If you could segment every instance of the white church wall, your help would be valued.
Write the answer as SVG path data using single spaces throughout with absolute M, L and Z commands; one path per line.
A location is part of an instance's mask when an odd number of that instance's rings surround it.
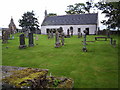
M 53 25 L 51 26 L 41 26 L 41 34 L 46 34 L 46 29 L 53 29 L 57 28 L 55 29 L 62 27 L 64 31 L 65 34 L 67 34 L 67 30 L 71 28 L 69 27 L 73 27 L 73 34 L 76 35 L 78 34 L 78 28 L 81 28 L 81 32 L 82 34 L 84 29 L 85 30 L 87 28 L 89 28 L 89 34 L 95 34 L 96 29 L 96 25 Z

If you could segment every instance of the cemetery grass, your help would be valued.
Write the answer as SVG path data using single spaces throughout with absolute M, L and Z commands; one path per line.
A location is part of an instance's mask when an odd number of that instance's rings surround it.
M 118 46 L 115 48 L 113 48 L 110 44 L 109 40 L 105 41 L 87 42 L 87 46 L 88 52 L 82 52 L 83 45 L 82 43 L 83 37 L 81 38 L 77 38 L 77 36 L 74 36 L 70 38 L 65 38 L 65 46 L 58 48 L 54 48 L 55 44 L 55 40 L 53 39 L 47 39 L 47 36 L 45 35 L 39 35 L 39 39 L 38 41 L 34 40 L 35 46 L 33 47 L 28 47 L 25 49 L 20 50 L 18 49 L 19 43 L 19 34 L 16 34 L 14 40 L 9 40 L 8 42 L 10 43 L 6 44 L 2 44 L 2 65 L 10 66 L 29 67 L 36 68 L 49 69 L 49 74 L 47 75 L 50 75 L 50 73 L 54 76 L 62 77 L 60 76 L 72 78 L 74 81 L 74 88 L 117 88 L 118 86 Z M 91 35 L 87 36 L 87 41 L 94 41 L 94 39 L 95 35 Z M 117 46 L 118 44 L 118 36 L 111 36 L 114 37 L 117 41 Z M 28 45 L 28 39 L 26 39 L 26 45 Z

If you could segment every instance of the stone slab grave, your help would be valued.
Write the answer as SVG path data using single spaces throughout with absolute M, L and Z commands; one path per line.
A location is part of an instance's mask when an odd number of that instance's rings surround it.
M 31 68 L 26 67 L 22 67 L 8 66 L 0 66 L 1 69 L 2 67 L 2 88 L 6 90 L 10 89 L 8 88 L 14 88 L 12 89 L 19 88 L 29 88 L 33 89 L 38 88 L 71 88 L 72 90 L 74 82 L 72 79 L 64 77 L 58 77 L 50 76 L 46 75 L 48 74 L 48 69 Z

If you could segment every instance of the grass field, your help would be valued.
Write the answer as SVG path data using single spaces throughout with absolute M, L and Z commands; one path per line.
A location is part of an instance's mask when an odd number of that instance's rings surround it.
M 41 68 L 45 69 L 49 69 L 49 72 L 54 76 L 62 76 L 72 78 L 74 81 L 74 88 L 117 88 L 118 86 L 118 46 L 115 48 L 110 45 L 110 41 L 109 40 L 105 41 L 87 42 L 87 46 L 88 52 L 82 52 L 83 45 L 82 43 L 83 37 L 78 39 L 77 36 L 74 36 L 70 38 L 65 38 L 65 46 L 58 48 L 54 48 L 55 44 L 55 40 L 53 39 L 47 39 L 47 36 L 45 35 L 39 35 L 39 39 L 38 41 L 34 40 L 35 46 L 33 47 L 29 47 L 25 49 L 21 50 L 19 50 L 19 34 L 16 34 L 15 38 L 16 39 L 12 40 L 7 41 L 10 43 L 6 44 L 2 44 L 2 65 L 15 66 L 26 67 Z M 88 36 L 87 37 L 87 41 L 94 41 L 94 35 L 90 35 Z M 114 37 L 117 41 L 117 46 L 118 44 L 118 37 L 116 36 L 111 36 Z M 26 39 L 26 45 L 28 45 L 28 39 Z M 7 50 L 6 46 L 10 47 Z

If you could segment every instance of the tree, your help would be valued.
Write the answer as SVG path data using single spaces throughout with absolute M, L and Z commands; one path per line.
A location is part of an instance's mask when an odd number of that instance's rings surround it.
M 46 16 L 57 16 L 57 14 L 55 13 L 50 13 Z
M 77 14 L 86 13 L 90 13 L 90 9 L 93 8 L 94 8 L 94 3 L 91 1 L 87 1 L 89 2 L 84 3 L 86 4 L 82 3 L 75 3 L 77 4 L 67 6 L 67 11 L 64 11 L 68 14 Z
M 78 14 L 85 13 L 84 9 L 85 11 L 84 7 L 85 9 L 85 5 L 82 3 L 75 3 L 77 4 L 67 6 L 67 11 L 64 11 L 68 14 Z
M 86 2 L 85 6 L 86 4 L 85 9 L 85 11 L 89 13 L 90 13 L 90 9 L 93 8 L 93 2 L 88 2 L 90 1 Z
M 30 12 L 27 12 L 23 14 L 22 19 L 19 20 L 19 26 L 21 26 L 23 30 L 23 32 L 27 32 L 25 31 L 33 33 L 37 30 L 39 29 L 39 24 L 38 26 L 39 23 L 37 18 L 35 18 L 35 16 L 34 11 Z
M 119 31 L 120 25 L 120 1 L 118 2 L 98 2 L 95 6 L 100 10 L 102 10 L 102 13 L 105 13 L 105 16 L 108 17 L 108 20 L 104 20 L 100 23 L 103 23 L 105 26 L 106 24 L 108 29 L 113 28 L 113 29 L 118 28 Z

